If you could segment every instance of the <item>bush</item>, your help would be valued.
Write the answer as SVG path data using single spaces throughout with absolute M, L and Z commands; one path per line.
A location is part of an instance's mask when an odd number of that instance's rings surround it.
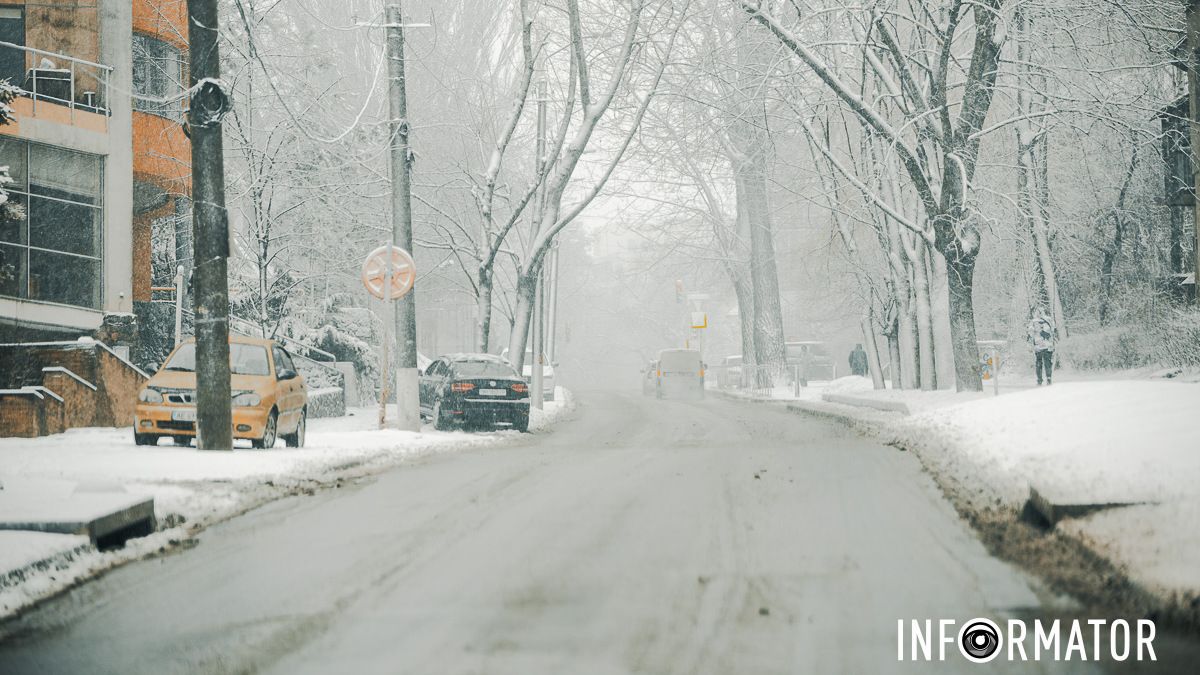
M 1074 334 L 1061 342 L 1058 354 L 1063 361 L 1078 370 L 1114 370 L 1138 368 L 1152 365 L 1185 367 L 1200 366 L 1200 312 L 1188 310 L 1173 310 L 1144 323 L 1115 326 L 1094 333 Z
M 336 387 L 313 389 L 308 392 L 307 414 L 309 418 L 343 417 L 346 413 L 344 389 Z

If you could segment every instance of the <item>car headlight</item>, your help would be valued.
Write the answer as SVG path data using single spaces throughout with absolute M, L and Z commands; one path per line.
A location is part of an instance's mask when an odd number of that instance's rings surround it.
M 139 392 L 138 401 L 146 403 L 162 403 L 164 399 L 162 394 L 159 390 L 148 387 L 143 389 Z
M 252 391 L 236 392 L 232 398 L 232 402 L 234 406 L 243 407 L 251 407 L 259 405 L 262 399 L 260 395 Z

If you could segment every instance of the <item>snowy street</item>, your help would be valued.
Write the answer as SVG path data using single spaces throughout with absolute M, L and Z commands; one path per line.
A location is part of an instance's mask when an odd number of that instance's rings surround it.
M 280 501 L 203 532 L 192 550 L 125 566 L 4 626 L 0 654 L 6 673 L 270 672 L 609 673 L 927 672 L 938 664 L 896 662 L 896 619 L 1034 616 L 1071 607 L 1050 607 L 1032 579 L 991 557 L 936 489 L 913 456 L 862 438 L 838 425 L 755 404 L 724 401 L 656 401 L 631 394 L 591 393 L 583 397 L 577 418 L 508 446 L 435 455 L 347 487 Z M 997 664 L 1014 672 L 1098 672 L 1077 663 Z M 1172 654 L 1172 642 L 1160 635 L 1160 659 Z

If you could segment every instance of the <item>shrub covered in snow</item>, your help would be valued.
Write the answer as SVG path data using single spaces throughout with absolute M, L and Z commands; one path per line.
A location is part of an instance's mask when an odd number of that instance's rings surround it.
M 1173 366 L 1200 366 L 1200 312 L 1185 310 L 1174 310 L 1144 323 L 1120 325 L 1096 332 L 1072 335 L 1061 342 L 1059 352 L 1061 358 L 1076 369 L 1085 370 L 1131 369 L 1152 365 Z
M 323 418 L 344 416 L 346 412 L 344 389 L 337 387 L 310 389 L 308 393 L 308 401 L 307 414 L 309 418 Z

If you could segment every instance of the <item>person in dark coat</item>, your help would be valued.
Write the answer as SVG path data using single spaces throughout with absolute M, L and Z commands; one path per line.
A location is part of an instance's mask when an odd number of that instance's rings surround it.
M 869 371 L 869 366 L 868 357 L 860 342 L 849 354 L 849 363 L 852 374 L 858 376 L 866 376 Z

